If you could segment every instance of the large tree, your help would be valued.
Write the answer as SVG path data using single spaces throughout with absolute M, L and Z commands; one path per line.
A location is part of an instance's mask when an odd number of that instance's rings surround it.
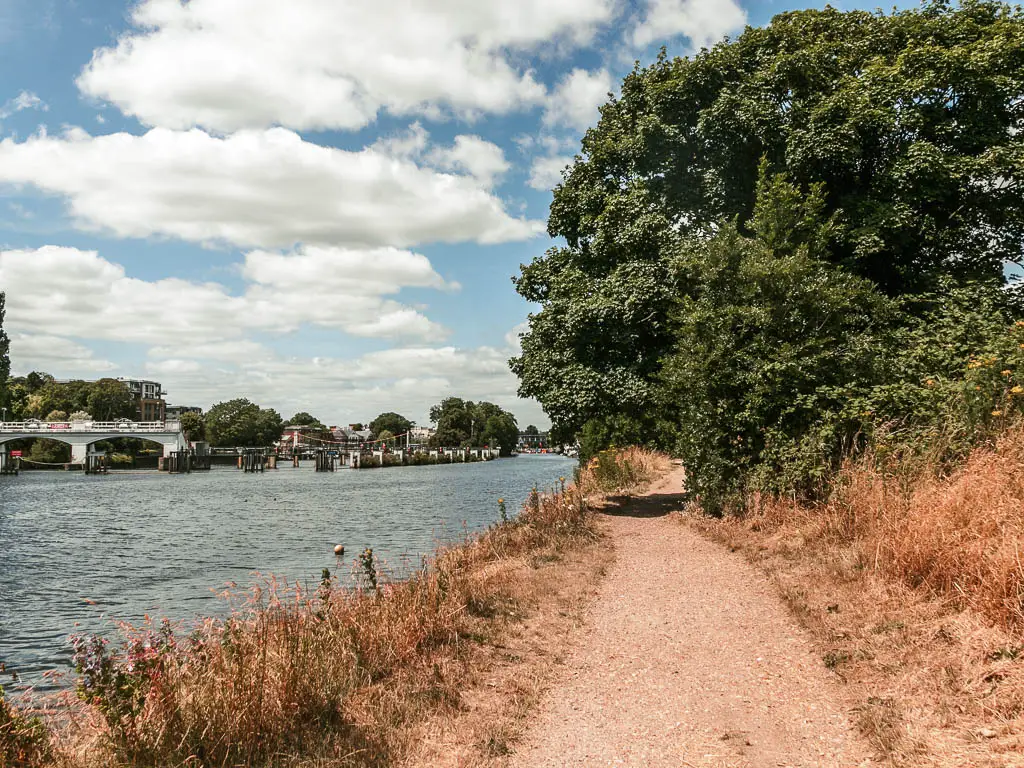
M 518 427 L 514 416 L 495 404 L 484 401 L 476 403 L 451 396 L 430 410 L 430 420 L 437 425 L 436 433 L 431 439 L 431 445 L 443 447 L 476 447 L 489 446 L 499 448 L 505 456 L 511 454 L 518 442 Z
M 87 404 L 87 409 L 97 421 L 111 421 L 122 418 L 135 419 L 139 410 L 135 399 L 123 382 L 108 377 L 91 383 L 86 400 Z
M 386 412 L 379 415 L 369 424 L 369 428 L 373 434 L 379 437 L 381 433 L 385 431 L 390 432 L 393 436 L 403 435 L 409 431 L 414 425 L 412 421 L 397 413 L 393 412 Z
M 0 291 L 0 406 L 8 410 L 11 406 L 11 399 L 9 385 L 10 364 L 9 351 L 9 338 L 4 329 L 5 311 L 5 294 Z
M 246 399 L 240 398 L 214 405 L 205 416 L 205 428 L 208 441 L 215 446 L 262 447 L 270 445 L 281 438 L 283 422 L 279 414 L 274 409 L 264 409 Z
M 843 12 L 829 8 L 780 14 L 769 24 L 689 58 L 662 58 L 647 68 L 637 67 L 624 81 L 620 95 L 602 108 L 600 124 L 586 133 L 581 152 L 555 191 L 547 229 L 566 242 L 523 268 L 516 290 L 541 306 L 523 340 L 523 354 L 511 362 L 523 396 L 539 398 L 559 433 L 603 430 L 604 441 L 620 433 L 670 445 L 676 425 L 663 414 L 662 369 L 679 341 L 670 320 L 680 301 L 674 260 L 733 224 L 739 237 L 753 237 L 758 181 L 783 173 L 800 196 L 818 196 L 814 220 L 827 226 L 814 256 L 896 298 L 933 290 L 945 281 L 1002 280 L 1006 262 L 1021 263 L 1024 250 L 1024 18 L 1019 10 L 998 2 L 965 2 L 959 6 L 937 0 L 917 10 L 895 13 Z M 790 212 L 798 209 L 782 196 L 775 200 Z

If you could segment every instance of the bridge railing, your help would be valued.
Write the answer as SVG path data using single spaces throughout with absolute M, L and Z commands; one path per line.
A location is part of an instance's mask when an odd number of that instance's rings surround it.
M 0 422 L 0 433 L 33 433 L 41 435 L 52 433 L 157 433 L 180 432 L 180 425 L 178 421 L 155 422 L 140 422 L 118 421 L 111 422 L 85 421 L 50 422 L 29 420 L 17 422 Z

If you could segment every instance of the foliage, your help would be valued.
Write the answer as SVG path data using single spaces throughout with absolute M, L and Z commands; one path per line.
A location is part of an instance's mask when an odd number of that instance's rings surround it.
M 287 425 L 294 426 L 310 426 L 316 428 L 319 432 L 324 432 L 328 431 L 326 426 L 322 422 L 306 412 L 298 412 L 287 423 Z
M 437 424 L 437 430 L 429 443 L 434 447 L 498 447 L 503 455 L 508 456 L 514 451 L 518 443 L 518 426 L 514 416 L 495 404 L 484 401 L 477 403 L 452 397 L 431 408 L 430 419 Z
M 76 413 L 89 413 L 96 421 L 112 421 L 122 418 L 133 419 L 137 417 L 138 409 L 135 400 L 124 383 L 110 378 L 100 379 L 94 382 L 79 380 L 58 383 L 51 376 L 34 372 L 25 377 L 12 380 L 12 393 L 19 404 L 19 417 L 24 418 L 37 418 L 50 420 L 48 415 L 55 411 L 67 414 Z
M 194 442 L 205 440 L 206 434 L 205 420 L 203 416 L 194 412 L 186 412 L 181 414 L 179 421 L 180 427 L 189 440 Z
M 751 487 L 812 493 L 827 481 L 844 454 L 886 434 L 895 442 L 941 429 L 937 418 L 951 418 L 955 454 L 985 433 L 1010 389 L 995 381 L 973 383 L 1006 340 L 1007 324 L 1020 315 L 1013 293 L 1005 290 L 1004 265 L 1024 257 L 1024 20 L 1021 10 L 981 0 L 956 6 L 939 1 L 892 15 L 824 9 L 779 14 L 772 22 L 688 59 L 660 59 L 626 77 L 620 96 L 606 105 L 552 201 L 548 232 L 566 242 L 523 268 L 515 287 L 527 299 L 540 304 L 512 367 L 520 379 L 520 395 L 540 399 L 559 436 L 577 435 L 585 458 L 614 443 L 672 448 L 685 458 L 691 489 L 716 510 Z M 955 341 L 963 366 L 930 365 L 927 343 L 947 350 Z M 970 324 L 945 340 L 928 330 L 940 315 L 947 330 Z M 984 364 L 966 370 L 971 353 Z
M 68 421 L 69 416 L 67 412 L 63 410 L 53 410 L 46 415 L 45 420 L 47 422 L 64 422 Z
M 124 383 L 110 378 L 103 378 L 89 384 L 87 398 L 88 411 L 92 413 L 95 419 L 99 421 L 112 421 L 123 418 L 134 419 L 138 417 L 139 409 L 133 396 Z
M 977 2 L 955 11 L 943 2 L 890 16 L 830 9 L 789 13 L 690 59 L 665 59 L 626 77 L 621 96 L 603 107 L 600 124 L 585 135 L 582 153 L 554 195 L 548 231 L 568 243 L 525 267 L 516 287 L 525 298 L 543 304 L 523 342 L 524 354 L 513 363 L 524 396 L 537 396 L 555 420 L 579 430 L 589 419 L 619 412 L 639 418 L 657 400 L 652 381 L 673 341 L 669 328 L 668 261 L 682 241 L 737 218 L 741 232 L 750 232 L 761 159 L 767 157 L 769 174 L 785 172 L 801 192 L 823 183 L 823 219 L 836 218 L 827 259 L 877 283 L 888 295 L 933 288 L 943 274 L 974 278 L 1001 276 L 1004 260 L 1020 260 L 1023 185 L 1012 181 L 1021 171 L 1023 137 L 1014 130 L 1024 109 L 1024 29 L 1018 13 L 999 3 Z
M 55 440 L 40 438 L 34 440 L 28 453 L 27 458 L 32 461 L 44 464 L 61 464 L 69 462 L 71 458 L 71 448 L 68 444 Z
M 12 768 L 35 768 L 50 764 L 51 752 L 50 735 L 45 726 L 38 718 L 22 714 L 6 700 L 2 687 L 0 687 L 0 766 L 12 766 Z
M 4 329 L 5 311 L 5 293 L 0 290 L 0 407 L 11 408 L 11 398 L 9 382 L 10 366 L 9 348 L 10 348 L 9 338 Z
M 283 423 L 279 414 L 274 409 L 264 409 L 246 399 L 240 398 L 214 405 L 206 415 L 204 420 L 207 437 L 213 446 L 264 447 L 280 439 Z
M 413 422 L 398 413 L 391 412 L 387 412 L 379 415 L 371 422 L 368 427 L 373 434 L 379 437 L 382 432 L 387 431 L 396 436 L 405 434 L 414 426 Z
M 535 425 L 531 424 L 526 427 L 523 432 L 526 435 L 532 436 L 536 436 L 540 434 L 539 429 Z
M 71 413 L 69 417 L 70 421 L 92 421 L 93 419 L 92 415 L 86 411 L 76 411 Z
M 376 434 L 375 440 L 378 442 L 386 443 L 395 439 L 395 435 L 388 430 L 384 430 Z

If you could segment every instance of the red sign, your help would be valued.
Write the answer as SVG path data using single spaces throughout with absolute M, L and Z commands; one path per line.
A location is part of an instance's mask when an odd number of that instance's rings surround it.
M 22 451 L 20 450 L 12 450 L 9 455 L 13 458 L 18 458 L 22 457 Z

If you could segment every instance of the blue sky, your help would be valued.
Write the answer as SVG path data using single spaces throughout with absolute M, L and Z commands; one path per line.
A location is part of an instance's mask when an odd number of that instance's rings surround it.
M 505 360 L 517 350 L 517 331 L 532 308 L 516 295 L 509 277 L 552 244 L 543 231 L 551 189 L 610 88 L 614 90 L 635 59 L 650 62 L 662 44 L 679 56 L 786 10 L 821 4 L 719 0 L 520 0 L 514 3 L 444 0 L 368 3 L 361 0 L 153 0 L 0 0 L 0 290 L 6 291 L 14 371 L 46 370 L 60 377 L 137 376 L 161 380 L 173 404 L 207 406 L 240 395 L 290 415 L 304 409 L 333 424 L 368 420 L 383 410 L 397 410 L 424 424 L 430 405 L 448 394 L 499 402 L 526 423 L 548 424 L 537 403 L 519 400 Z M 875 7 L 866 3 L 831 3 L 842 8 Z

